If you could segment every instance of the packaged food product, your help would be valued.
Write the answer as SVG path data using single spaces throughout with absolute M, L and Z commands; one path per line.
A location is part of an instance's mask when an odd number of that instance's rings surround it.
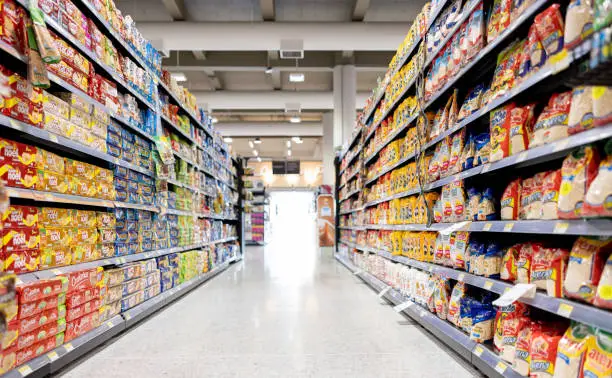
M 493 220 L 497 219 L 496 203 L 495 196 L 491 188 L 486 188 L 483 193 L 478 206 L 477 219 L 479 221 Z
M 521 245 L 519 250 L 518 259 L 516 262 L 517 272 L 517 276 L 516 283 L 530 283 L 531 271 L 532 259 L 534 252 L 537 252 L 542 246 L 537 243 L 525 243 Z
M 564 138 L 568 137 L 568 116 L 571 104 L 571 100 L 572 96 L 571 91 L 553 94 L 548 103 L 538 118 L 534 128 L 533 137 L 530 143 L 530 148 L 538 146 Z
M 526 324 L 524 320 L 528 320 L 529 310 L 528 306 L 520 302 L 516 302 L 507 306 L 501 307 L 497 310 L 495 322 L 495 332 L 493 340 L 494 345 L 504 359 L 509 362 L 513 362 L 516 344 L 516 340 L 519 330 Z
M 85 129 L 90 129 L 91 125 L 91 118 L 89 114 L 77 108 L 72 107 L 70 110 L 70 122 L 74 123 L 76 125 Z
M 0 228 L 37 228 L 38 224 L 39 212 L 37 207 L 30 206 L 10 205 L 2 215 L 2 221 Z
M 489 340 L 493 339 L 494 333 L 494 322 L 496 313 L 493 307 L 489 304 L 485 304 L 475 301 L 471 303 L 472 321 L 472 325 L 470 335 L 471 340 L 482 343 Z
M 13 165 L 16 166 L 21 166 L 25 168 L 36 168 L 37 164 L 37 148 L 32 146 L 6 139 L 0 137 L 0 167 Z M 0 172 L 2 172 L 1 168 Z
M 484 90 L 484 84 L 480 84 L 473 88 L 469 91 L 467 96 L 459 111 L 457 118 L 457 122 L 461 121 L 475 112 L 480 109 L 481 105 L 481 101 Z
M 60 293 L 59 295 L 55 295 L 40 299 L 40 300 L 28 302 L 22 302 L 19 304 L 19 308 L 18 319 L 27 318 L 35 315 L 43 311 L 51 309 L 64 304 L 66 298 L 64 294 Z
M 599 162 L 599 156 L 597 150 L 591 146 L 583 146 L 569 154 L 564 161 L 561 169 L 562 173 L 562 179 L 559 192 L 558 211 L 559 218 L 564 219 L 573 219 L 581 216 L 583 206 L 587 190 L 596 176 Z
M 532 257 L 531 272 L 531 277 L 530 282 L 536 285 L 538 288 L 546 290 L 548 295 L 552 297 L 561 297 L 563 293 L 562 287 L 569 254 L 567 250 L 560 248 L 543 248 L 536 249 Z
M 565 46 L 567 49 L 571 49 L 577 46 L 589 36 L 593 33 L 593 6 L 591 0 L 572 0 L 569 4 L 566 15 L 566 22 L 564 31 L 565 41 Z
M 558 219 L 558 202 L 559 194 L 562 178 L 562 173 L 560 169 L 547 173 L 543 180 L 542 187 L 542 191 L 543 191 L 541 219 Z
M 92 105 L 86 101 L 82 98 L 75 94 L 70 92 L 60 92 L 55 95 L 70 105 L 71 107 L 79 109 L 83 111 L 88 114 L 91 113 Z M 87 88 L 83 91 L 87 92 Z
M 433 296 L 434 300 L 435 312 L 438 317 L 442 319 L 446 319 L 448 315 L 449 297 L 449 283 L 447 279 L 441 277 L 437 277 Z
M 0 234 L 2 237 L 1 242 L 4 252 L 11 252 L 39 248 L 40 238 L 39 230 L 35 228 L 0 228 Z
M 56 308 L 50 309 L 42 312 L 38 314 L 27 318 L 19 319 L 19 334 L 25 334 L 31 332 L 47 324 L 50 324 L 56 322 L 61 318 L 60 313 L 65 314 L 65 307 L 59 305 L 60 309 Z
M 530 355 L 531 359 L 530 364 L 530 377 L 537 378 L 552 378 L 555 371 L 555 362 L 557 353 L 557 349 L 561 336 L 548 334 L 544 331 L 537 331 L 532 335 L 532 339 L 530 347 Z
M 447 175 L 457 173 L 461 171 L 461 163 L 460 159 L 462 155 L 465 135 L 465 129 L 463 129 L 458 132 L 454 134 L 451 140 L 450 151 L 450 157 L 448 163 Z
M 608 217 L 612 216 L 612 190 L 610 186 L 612 182 L 610 175 L 612 171 L 612 141 L 608 141 L 605 146 L 606 158 L 601 161 L 597 175 L 588 187 L 583 208 L 581 214 L 582 216 L 591 217 L 597 216 L 602 217 Z
M 95 287 L 102 279 L 103 269 L 100 267 L 88 269 L 72 272 L 66 274 L 66 278 L 68 279 L 68 292 L 87 289 Z
M 43 191 L 60 193 L 64 194 L 68 192 L 70 188 L 70 180 L 66 175 L 57 173 L 50 171 L 42 171 L 38 170 L 38 180 L 37 189 Z
M 466 263 L 466 251 L 468 246 L 469 238 L 469 232 L 462 231 L 454 232 L 454 239 L 450 249 L 450 262 L 453 267 L 460 269 L 465 269 Z
M 478 208 L 481 198 L 481 193 L 477 189 L 473 188 L 469 188 L 467 192 L 468 202 L 466 208 L 466 219 L 472 221 L 477 220 L 478 214 Z
M 596 329 L 593 336 L 592 336 L 587 339 L 587 350 L 583 368 L 584 377 L 601 378 L 612 376 L 612 351 L 610 347 L 612 344 L 612 334 L 600 329 Z
M 68 247 L 72 241 L 75 236 L 75 230 L 71 228 L 63 227 L 48 227 L 44 228 L 40 228 L 40 244 L 41 248 L 58 249 L 62 249 Z
M 59 98 L 48 92 L 44 91 L 43 94 L 43 108 L 46 114 L 48 112 L 67 120 L 68 120 L 70 116 L 70 106 L 65 102 Z
M 511 109 L 509 123 L 509 154 L 512 155 L 523 151 L 529 148 L 529 143 L 530 135 L 533 130 L 533 124 L 535 120 L 534 113 L 535 104 L 531 104 L 524 106 Z
M 61 174 L 65 174 L 64 158 L 39 148 L 38 151 L 38 155 L 39 159 L 37 167 L 40 170 L 55 172 Z
M 541 328 L 536 322 L 531 322 L 520 329 L 517 336 L 514 360 L 513 361 L 513 367 L 515 371 L 524 376 L 528 376 L 530 371 L 531 358 L 530 351 L 531 343 L 533 334 Z
M 528 70 L 520 69 L 522 75 L 524 76 L 529 73 L 537 71 L 541 67 L 545 64 L 547 60 L 547 56 L 546 52 L 541 43 L 537 30 L 536 25 L 532 25 L 529 30 L 526 48 L 529 52 L 529 66 Z
M 524 41 L 518 41 L 511 44 L 507 47 L 498 55 L 496 67 L 490 89 L 490 95 L 486 103 L 507 93 L 514 86 L 516 77 L 518 76 L 520 68 L 522 52 L 526 42 Z
M 612 121 L 612 91 L 609 87 L 597 86 L 592 87 L 593 107 L 593 115 L 594 119 L 593 124 L 597 127 L 604 125 Z
M 592 330 L 586 325 L 573 321 L 566 331 L 558 344 L 557 355 L 555 362 L 554 378 L 572 378 L 581 376 L 582 366 L 586 356 L 587 344 L 588 339 L 592 336 Z
M 612 254 L 607 260 L 602 273 L 600 279 L 597 289 L 596 295 L 594 300 L 594 304 L 598 307 L 609 309 L 612 309 Z
M 525 215 L 527 219 L 535 220 L 542 219 L 543 214 L 543 210 L 544 182 L 548 172 L 540 172 L 533 176 L 532 180 L 531 195 L 530 193 L 529 203 Z
M 474 162 L 474 166 L 482 165 L 489 162 L 490 150 L 490 137 L 489 133 L 478 134 L 474 139 L 475 149 Z
M 593 114 L 593 95 L 592 97 L 593 87 L 585 86 L 577 86 L 572 91 L 572 99 L 569 113 L 568 126 L 568 134 L 572 135 L 589 129 L 593 128 L 594 115 Z
M 487 30 L 487 42 L 490 43 L 496 39 L 498 35 L 502 32 L 509 26 L 510 22 L 511 12 L 513 5 L 513 0 L 495 0 L 491 12 L 491 16 L 488 23 Z
M 465 294 L 465 284 L 462 282 L 457 282 L 453 289 L 450 299 L 448 311 L 447 320 L 456 326 L 460 328 L 460 303 Z
M 67 322 L 65 336 L 65 340 L 69 341 L 91 330 L 99 325 L 99 314 L 98 310 L 69 322 Z
M 500 274 L 500 279 L 513 282 L 517 279 L 517 264 L 519 257 L 519 253 L 521 246 L 520 244 L 517 244 L 506 249 L 506 250 L 502 259 L 502 262 Z
M 564 37 L 563 33 L 564 27 L 564 21 L 559 9 L 561 5 L 557 4 L 553 4 L 536 16 L 534 22 L 539 37 L 548 56 L 551 56 L 561 51 L 564 45 Z
M 572 248 L 563 286 L 565 297 L 579 299 L 587 302 L 592 303 L 595 296 L 596 289 L 600 279 L 606 260 L 607 256 L 612 248 L 612 240 L 603 238 L 586 237 L 582 236 L 577 239 Z
M 469 19 L 466 36 L 467 44 L 467 49 L 465 57 L 465 61 L 469 61 L 484 47 L 485 39 L 485 23 L 484 18 L 483 5 L 479 4 L 475 9 Z
M 494 110 L 490 113 L 490 131 L 491 135 L 490 138 L 491 142 L 490 157 L 491 162 L 503 159 L 510 155 L 509 144 L 510 131 L 509 131 L 511 110 L 516 106 L 513 104 L 509 104 Z
M 35 301 L 52 296 L 56 296 L 66 291 L 68 282 L 65 277 L 56 277 L 51 279 L 39 280 L 30 283 L 26 283 L 16 286 L 16 289 L 20 304 Z
M 521 183 L 521 179 L 519 178 L 510 182 L 504 191 L 500 203 L 500 218 L 503 220 L 514 220 L 518 219 L 518 214 L 520 203 Z

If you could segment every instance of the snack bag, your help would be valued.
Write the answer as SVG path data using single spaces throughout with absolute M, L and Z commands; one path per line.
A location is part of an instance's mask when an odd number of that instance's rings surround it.
M 490 137 L 489 133 L 478 134 L 474 139 L 475 147 L 474 166 L 482 165 L 489 162 L 490 150 Z
M 493 191 L 491 188 L 487 188 L 483 193 L 478 206 L 477 220 L 480 221 L 493 220 L 497 219 L 496 204 L 495 196 Z
M 496 312 L 490 304 L 485 304 L 475 301 L 471 303 L 472 325 L 470 335 L 471 340 L 482 343 L 492 339 L 494 335 L 494 325 L 496 314 Z
M 565 48 L 572 49 L 578 45 L 593 33 L 593 17 L 592 0 L 571 0 L 567 9 L 566 18 L 567 21 L 564 32 L 565 38 Z
M 560 6 L 559 4 L 552 4 L 551 6 L 536 16 L 534 22 L 540 41 L 542 41 L 544 49 L 549 57 L 561 51 L 564 45 L 564 34 L 563 36 L 564 23 L 563 18 L 559 10 Z
M 594 301 L 595 306 L 608 309 L 612 309 L 612 255 L 608 257 L 608 258 L 604 267 L 597 289 L 596 295 Z
M 509 147 L 509 138 L 510 134 L 509 129 L 509 123 L 511 111 L 516 106 L 513 104 L 509 104 L 500 108 L 496 109 L 490 113 L 490 142 L 491 140 L 490 159 L 491 162 L 497 161 L 509 156 L 510 152 Z
M 543 196 L 544 190 L 544 180 L 548 172 L 541 172 L 534 175 L 533 180 L 533 186 L 529 206 L 527 214 L 527 219 L 541 219 L 542 217 Z
M 469 91 L 467 96 L 459 111 L 457 118 L 457 122 L 461 121 L 475 112 L 480 109 L 481 103 L 482 95 L 485 89 L 483 84 L 479 84 L 479 85 Z
M 469 232 L 459 231 L 454 234 L 454 242 L 450 248 L 450 262 L 453 267 L 459 269 L 465 269 L 466 263 L 466 251 L 468 246 L 469 236 Z
M 518 334 L 520 323 L 527 319 L 529 314 L 529 307 L 521 302 L 515 302 L 513 304 L 499 308 L 496 315 L 495 324 L 494 346 L 499 351 L 503 358 L 505 353 L 507 356 L 506 361 L 512 362 L 514 358 L 514 354 L 516 342 L 516 338 Z
M 584 377 L 601 378 L 612 376 L 612 348 L 610 347 L 612 344 L 612 334 L 608 332 L 599 329 L 594 332 L 594 336 L 589 337 L 587 341 L 587 350 L 583 368 Z
M 511 11 L 513 4 L 513 0 L 494 0 L 493 6 L 487 29 L 487 41 L 490 43 L 496 39 L 498 35 L 502 32 L 508 27 L 510 23 L 510 19 Z
M 569 90 L 568 92 L 553 94 L 548 103 L 538 118 L 534 128 L 533 137 L 530 141 L 530 148 L 535 147 L 564 138 L 568 137 L 568 116 L 571 103 L 572 94 Z
M 519 258 L 519 253 L 521 246 L 519 243 L 506 249 L 502 261 L 500 275 L 500 279 L 507 281 L 514 282 L 517 278 L 517 262 Z
M 581 236 L 577 239 L 571 250 L 563 287 L 564 295 L 569 298 L 579 299 L 591 303 L 593 302 L 595 295 L 607 257 L 612 249 L 612 239 L 588 237 Z
M 593 87 L 583 86 L 577 86 L 572 91 L 572 99 L 569 113 L 568 126 L 568 133 L 571 135 L 593 128 L 594 117 L 593 114 L 593 95 L 592 97 Z
M 445 320 L 448 316 L 449 296 L 449 283 L 447 278 L 438 277 L 434 292 L 434 296 L 435 312 L 438 317 Z
M 561 186 L 562 176 L 561 169 L 550 172 L 545 176 L 542 185 L 543 193 L 541 219 L 557 219 L 558 215 L 558 202 L 560 186 Z
M 589 326 L 573 321 L 570 326 L 566 331 L 558 344 L 557 355 L 555 363 L 555 367 L 554 378 L 573 378 L 581 376 L 582 368 L 584 361 L 586 357 L 587 343 L 590 337 L 592 337 L 592 331 Z
M 538 288 L 546 290 L 548 295 L 552 297 L 562 297 L 562 287 L 565 270 L 569 256 L 569 251 L 559 248 L 539 248 L 534 253 L 532 258 L 530 283 L 536 284 Z
M 588 188 L 585 198 L 584 206 L 580 215 L 587 217 L 612 217 L 612 190 L 611 186 L 612 182 L 611 171 L 612 173 L 612 140 L 609 140 L 605 146 L 606 158 L 600 162 L 599 169 L 597 175 Z
M 518 220 L 518 214 L 520 201 L 521 185 L 521 179 L 517 178 L 510 183 L 503 192 L 500 204 L 500 218 L 503 220 Z
M 558 215 L 560 219 L 574 219 L 580 217 L 582 213 L 585 197 L 588 189 L 597 174 L 597 169 L 599 162 L 599 156 L 596 149 L 591 146 L 584 146 L 572 152 L 563 162 L 562 169 L 562 180 L 559 193 L 558 210 Z
M 450 148 L 450 160 L 449 158 L 447 173 L 452 175 L 461 171 L 461 164 L 460 160 L 463 150 L 463 146 L 465 134 L 465 129 L 463 129 L 456 133 L 452 138 Z
M 457 282 L 453 289 L 450 299 L 448 311 L 447 320 L 456 326 L 460 328 L 460 301 L 464 298 L 466 289 L 465 288 L 465 284 L 462 282 Z
M 561 336 L 559 335 L 551 335 L 544 331 L 534 332 L 530 347 L 530 355 L 531 359 L 530 364 L 530 377 L 535 378 L 552 378 L 555 370 L 555 362 L 557 353 L 557 349 Z

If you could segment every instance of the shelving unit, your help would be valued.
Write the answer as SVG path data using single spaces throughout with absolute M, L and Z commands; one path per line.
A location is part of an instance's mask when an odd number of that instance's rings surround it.
M 93 48 L 77 39 L 51 15 L 43 15 L 49 30 L 88 61 L 95 73 L 116 87 L 118 94 L 132 97 L 140 110 L 153 114 L 155 126 L 150 129 L 135 117 L 122 114 L 107 102 L 101 103 L 93 91 L 84 90 L 50 71 L 48 75 L 51 84 L 48 93 L 67 92 L 109 117 L 104 127 L 113 125 L 121 131 L 121 139 L 128 139 L 123 135 L 150 143 L 145 159 L 148 165 L 126 154 L 119 147 L 119 155 L 107 149 L 111 142 L 108 136 L 99 138 L 105 143 L 104 148 L 87 146 L 81 139 L 53 133 L 46 125 L 44 114 L 42 124 L 34 125 L 0 114 L 0 128 L 3 138 L 49 151 L 63 160 L 70 159 L 87 164 L 93 170 L 108 170 L 116 173 L 118 168 L 125 168 L 128 176 L 111 175 L 112 195 L 100 194 L 75 195 L 73 177 L 66 179 L 68 188 L 65 192 L 46 191 L 40 187 L 5 187 L 12 204 L 42 208 L 50 207 L 69 210 L 107 213 L 115 219 L 115 210 L 127 209 L 152 221 L 142 229 L 153 233 L 152 219 L 160 220 L 166 228 L 169 215 L 174 216 L 176 235 L 161 237 L 174 239 L 162 248 L 152 242 L 157 235 L 134 240 L 131 233 L 122 243 L 130 246 L 126 253 L 114 249 L 120 226 L 108 226 L 115 234 L 112 240 L 114 255 L 106 256 L 99 254 L 66 263 L 46 263 L 35 270 L 18 272 L 14 280 L 20 286 L 92 268 L 117 268 L 125 264 L 172 256 L 178 260 L 182 253 L 210 251 L 206 258 L 206 274 L 199 270 L 194 278 L 170 277 L 176 283 L 141 303 L 103 321 L 95 328 L 6 372 L 2 377 L 40 377 L 52 374 L 227 269 L 230 263 L 241 260 L 243 255 L 240 246 L 244 245 L 240 191 L 242 184 L 238 171 L 240 162 L 232 159 L 225 144 L 213 129 L 211 119 L 203 113 L 196 113 L 180 101 L 179 97 L 158 76 L 154 63 L 103 18 L 89 0 L 72 0 L 76 8 L 99 29 L 122 56 L 138 65 L 152 81 L 146 89 L 129 81 L 129 76 L 118 71 L 97 56 Z M 193 170 L 184 176 L 158 176 L 163 169 L 154 169 L 153 155 L 160 145 L 164 128 L 181 138 L 189 148 L 182 153 L 173 150 L 174 160 L 187 162 Z M 1 65 L 25 78 L 29 61 L 19 48 L 0 40 Z M 179 114 L 188 116 L 193 134 L 187 134 L 163 113 L 161 95 L 166 95 L 178 109 Z M 162 200 L 160 193 L 179 189 L 192 200 L 185 206 L 170 206 Z M 119 200 L 119 179 L 138 186 L 139 195 Z M 200 229 L 197 238 L 192 227 L 185 229 L 177 220 L 183 216 L 186 223 L 200 221 L 209 227 Z M 28 0 L 12 0 L 28 14 Z M 142 192 L 146 186 L 154 193 L 146 197 Z M 98 235 L 100 225 L 91 228 Z M 197 198 L 207 205 L 199 207 Z M 220 189 L 223 199 L 219 198 L 216 187 Z M 130 219 L 137 228 L 142 224 Z M 218 200 L 221 204 L 214 208 L 212 204 Z M 178 229 L 188 235 L 178 235 Z M 238 248 L 226 248 L 237 244 Z M 62 121 L 71 124 L 67 118 Z M 94 176 L 86 180 L 94 181 Z
M 446 34 L 430 51 L 426 50 L 421 64 L 416 66 L 414 76 L 401 77 L 402 83 L 393 83 L 391 77 L 412 59 L 426 41 L 426 35 L 436 20 L 452 2 L 441 0 L 439 8 L 431 11 L 424 34 L 416 36 L 412 45 L 404 50 L 398 65 L 389 69 L 357 123 L 358 129 L 336 160 L 336 185 L 338 242 L 336 258 L 376 290 L 380 292 L 393 283 L 381 281 L 370 272 L 356 267 L 354 262 L 391 262 L 427 273 L 431 277 L 443 277 L 452 283 L 462 282 L 481 291 L 501 295 L 515 287 L 513 283 L 477 275 L 439 263 L 419 261 L 405 256 L 395 255 L 380 246 L 401 245 L 403 239 L 392 239 L 391 232 L 430 232 L 447 235 L 466 230 L 478 240 L 513 242 L 527 240 L 558 240 L 569 245 L 579 236 L 612 238 L 612 219 L 597 218 L 534 220 L 499 220 L 499 207 L 496 207 L 497 220 L 455 222 L 423 224 L 399 220 L 407 214 L 396 214 L 398 224 L 387 224 L 392 217 L 389 201 L 441 191 L 442 187 L 458 182 L 464 182 L 462 189 L 495 187 L 497 204 L 506 183 L 517 177 L 530 177 L 536 172 L 560 169 L 562 160 L 571 152 L 583 146 L 596 144 L 599 148 L 612 137 L 612 125 L 608 124 L 590 129 L 507 156 L 499 160 L 478 165 L 431 180 L 426 166 L 414 186 L 389 184 L 388 175 L 411 163 L 414 167 L 425 155 L 433 155 L 440 143 L 462 131 L 473 135 L 489 131 L 489 116 L 492 111 L 508 104 L 546 103 L 551 94 L 571 89 L 570 83 L 603 82 L 583 78 L 589 76 L 588 57 L 595 45 L 596 37 L 587 38 L 574 48 L 548 58 L 547 63 L 506 90 L 459 121 L 447 126 L 436 135 L 430 134 L 431 124 L 427 124 L 421 140 L 403 140 L 416 125 L 421 113 L 440 111 L 455 88 L 459 90 L 457 108 L 461 106 L 468 89 L 482 82 L 488 88 L 500 53 L 513 42 L 525 38 L 536 16 L 553 3 L 546 0 L 535 0 L 491 41 L 478 52 L 427 98 L 418 98 L 412 113 L 401 113 L 402 122 L 389 118 L 390 125 L 378 133 L 387 118 L 392 116 L 408 96 L 425 96 L 424 83 L 435 62 L 479 5 L 479 1 L 463 1 L 463 8 Z M 383 296 L 395 304 L 406 303 L 403 312 L 419 323 L 487 375 L 511 377 L 520 376 L 508 363 L 502 361 L 490 345 L 477 343 L 461 330 L 414 302 L 407 303 L 408 299 L 396 286 Z M 568 299 L 549 296 L 539 290 L 534 297 L 520 297 L 519 301 L 549 313 L 550 318 L 569 319 L 610 332 L 612 328 L 612 312 L 592 305 Z M 392 142 L 404 143 L 405 152 L 396 153 L 388 160 L 377 162 Z M 399 92 L 395 98 L 387 98 L 386 88 L 394 88 L 387 93 Z M 418 210 L 412 210 L 393 209 L 398 213 Z M 565 17 L 565 5 L 561 5 L 561 13 Z M 426 79 L 418 81 L 419 74 Z

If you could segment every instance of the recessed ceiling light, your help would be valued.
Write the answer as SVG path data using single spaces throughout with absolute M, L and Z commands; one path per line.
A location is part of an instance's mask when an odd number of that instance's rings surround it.
M 254 141 L 255 144 L 261 144 L 262 142 L 260 138 L 256 138 Z
M 218 122 L 218 118 L 214 117 L 213 116 L 211 120 L 213 124 Z
M 248 144 L 249 142 L 249 147 L 252 148 L 254 148 L 254 144 L 253 141 L 249 141 Z
M 266 74 L 270 74 L 273 73 L 274 70 L 273 67 L 269 66 L 267 68 L 266 66 L 265 72 Z
M 297 144 L 302 144 L 303 142 L 302 138 L 300 137 L 292 137 L 292 141 Z
M 234 140 L 230 137 L 226 137 L 223 139 L 225 143 L 232 143 L 233 141 Z
M 292 154 L 292 153 L 291 149 L 288 149 L 287 154 L 289 156 L 293 155 Z
M 171 77 L 175 79 L 178 82 L 183 82 L 187 81 L 186 75 L 184 73 L 180 72 L 173 72 L 175 73 L 171 73 Z
M 303 82 L 305 81 L 305 77 L 304 73 L 290 73 L 289 77 L 289 81 L 292 82 Z
M 301 122 L 301 118 L 298 116 L 294 116 L 290 118 L 290 123 L 299 123 Z
M 258 156 L 258 151 L 254 149 L 253 150 L 253 154 L 254 156 Z
M 291 148 L 291 142 L 292 141 L 288 140 L 286 142 L 287 147 L 290 148 Z

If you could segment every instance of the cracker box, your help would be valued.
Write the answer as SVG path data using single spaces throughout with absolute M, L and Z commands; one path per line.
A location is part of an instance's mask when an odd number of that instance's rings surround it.
M 54 172 L 61 174 L 65 174 L 65 161 L 63 157 L 39 148 L 38 151 L 38 158 L 37 167 L 42 170 Z
M 58 208 L 44 207 L 40 209 L 40 213 L 39 222 L 41 227 L 67 227 L 71 225 L 73 221 L 73 217 L 74 211 L 70 209 Z
M 77 108 L 73 107 L 70 110 L 70 121 L 76 125 L 86 130 L 90 130 L 91 126 L 91 118 L 89 114 Z
M 11 205 L 2 215 L 2 228 L 38 228 L 39 208 L 32 206 Z
M 98 230 L 94 227 L 79 227 L 75 229 L 75 236 L 72 240 L 72 246 L 87 245 L 91 245 L 95 244 L 98 240 Z
M 95 183 L 97 187 L 97 192 L 98 198 L 100 198 L 108 200 L 115 200 L 116 196 L 116 194 L 114 186 L 112 183 L 105 182 L 95 181 Z
M 143 291 L 139 291 L 135 293 L 123 298 L 121 301 L 122 311 L 123 312 L 128 310 L 143 302 L 144 300 L 144 293 Z
M 24 100 L 27 100 L 35 104 L 42 104 L 44 98 L 42 90 L 39 88 L 33 87 L 29 81 L 20 75 L 9 71 L 5 69 L 3 70 L 7 77 L 9 86 L 15 96 Z
M 100 258 L 100 252 L 97 246 L 98 245 L 90 244 L 81 245 L 75 246 L 71 248 L 73 264 L 85 262 L 92 261 L 96 260 Z
M 18 318 L 21 319 L 27 318 L 38 314 L 44 311 L 56 308 L 66 302 L 66 297 L 65 293 L 60 293 L 59 295 L 55 295 L 35 301 L 23 303 L 20 303 L 19 307 Z
M 76 195 L 95 198 L 97 195 L 97 189 L 94 181 L 85 179 L 80 179 L 76 177 L 73 177 L 71 183 L 71 194 Z
M 41 299 L 59 295 L 66 292 L 68 287 L 68 281 L 66 277 L 53 277 L 55 278 L 33 281 L 35 282 L 21 284 L 16 287 L 17 295 L 20 304 L 41 300 Z
M 100 258 L 107 258 L 114 257 L 115 255 L 115 247 L 114 243 L 110 243 L 108 244 L 99 244 L 100 256 Z
M 57 250 L 66 248 L 71 245 L 72 241 L 75 237 L 75 229 L 67 227 L 45 227 L 40 229 L 40 247 L 43 249 L 53 249 Z
M 89 75 L 91 71 L 91 65 L 89 61 L 82 55 L 69 45 L 68 43 L 51 32 L 51 36 L 54 40 L 54 43 L 61 56 L 61 59 L 73 68 L 85 74 L 85 75 Z
M 66 120 L 70 119 L 70 105 L 61 99 L 50 93 L 43 91 L 43 107 L 45 114 L 50 113 L 55 115 Z
M 28 189 L 37 189 L 38 175 L 36 169 L 25 166 L 21 164 L 5 164 L 0 166 L 0 182 L 6 186 Z
M 34 344 L 55 336 L 59 333 L 63 332 L 62 328 L 65 328 L 65 323 L 55 322 L 45 325 L 31 332 L 19 335 L 17 341 L 17 347 L 19 351 L 30 346 Z
M 113 302 L 121 300 L 123 296 L 123 287 L 120 283 L 119 285 L 111 287 L 109 287 L 106 295 L 104 299 L 104 303 L 107 304 L 113 303 Z
M 103 270 L 100 266 L 96 268 L 88 269 L 69 273 L 65 275 L 68 279 L 68 293 L 79 290 L 84 290 L 95 287 L 99 284 L 102 279 L 103 275 Z
M 119 285 L 124 281 L 124 273 L 122 268 L 117 268 L 113 269 L 110 269 L 104 272 L 104 279 L 106 283 L 107 286 L 109 286 L 109 294 L 112 286 L 113 287 Z
M 37 189 L 43 191 L 60 193 L 64 194 L 69 192 L 70 188 L 70 179 L 66 175 L 53 172 L 49 171 L 38 170 L 38 180 Z
M 2 138 L 0 138 L 0 167 L 7 165 L 15 165 L 19 164 L 25 167 L 33 168 L 37 166 L 38 150 L 36 147 L 25 144 Z
M 97 151 L 104 153 L 108 153 L 108 147 L 104 138 L 93 135 L 88 142 L 88 146 Z
M 68 137 L 70 126 L 70 122 L 63 118 L 59 116 L 49 112 L 45 112 L 44 117 L 43 128 L 48 131 L 52 133 L 66 137 Z
M 101 292 L 100 287 L 94 287 L 90 288 L 80 291 L 76 291 L 71 293 L 66 299 L 66 308 L 69 310 L 82 305 L 86 303 L 95 299 L 101 299 Z
M 74 219 L 75 223 L 73 223 L 73 227 L 86 228 L 95 227 L 97 223 L 97 216 L 96 212 L 92 211 L 84 210 L 74 210 Z
M 26 250 L 12 251 L 14 252 L 3 251 L 2 258 L 4 265 L 3 267 L 4 271 L 16 273 L 18 274 L 36 271 L 39 269 L 39 257 L 40 253 L 39 249 L 28 249 Z
M 95 169 L 98 167 L 78 160 L 66 159 L 66 174 L 71 176 L 89 180 L 93 180 L 95 178 L 97 170 Z
M 117 233 L 115 229 L 113 228 L 99 228 L 98 231 L 100 236 L 99 239 L 100 243 L 106 244 L 113 243 L 117 240 Z
M 101 301 L 98 297 L 81 305 L 67 310 L 66 319 L 69 322 L 81 317 L 90 313 L 98 310 L 101 304 Z
M 58 0 L 38 0 L 38 3 L 39 7 L 42 11 L 53 19 L 57 21 L 58 17 L 59 8 L 58 4 Z
M 38 248 L 40 241 L 40 237 L 39 230 L 35 228 L 2 228 L 0 232 L 3 250 L 6 252 L 11 252 L 31 249 Z
M 109 212 L 96 212 L 96 226 L 100 228 L 104 228 L 113 227 L 116 225 L 116 220 L 114 214 L 113 214 Z
M 68 248 L 64 248 L 57 250 L 47 248 L 41 250 L 40 255 L 40 262 L 39 269 L 45 269 L 69 265 L 73 263 L 72 258 L 72 254 Z
M 65 341 L 69 341 L 99 326 L 99 311 L 95 311 L 67 323 L 65 335 Z
M 8 0 L 0 2 L 0 20 L 2 23 L 0 29 L 0 39 L 10 45 L 16 47 L 18 47 L 20 39 L 18 35 L 19 33 L 19 22 L 24 16 L 23 8 L 18 5 L 12 0 Z
M 105 130 L 107 126 L 110 122 L 110 117 L 109 115 L 103 108 L 94 106 L 91 113 L 92 117 L 92 121 L 95 120 L 99 122 L 100 124 L 104 125 Z
M 64 318 L 66 313 L 65 305 L 59 305 L 58 308 L 53 308 L 42 312 L 33 316 L 27 318 L 19 319 L 19 334 L 25 334 L 31 332 L 45 325 L 53 323 L 57 323 L 60 318 Z
M 3 374 L 11 370 L 15 367 L 17 350 L 16 345 L 8 349 L 0 351 L 0 374 Z
M 106 140 L 108 137 L 107 127 L 107 123 L 105 123 L 95 118 L 92 118 L 89 127 L 92 133 L 100 137 L 101 138 Z
M 37 104 L 27 100 L 15 96 L 4 99 L 4 106 L 1 110 L 2 114 L 19 121 L 24 122 L 37 127 L 42 127 L 43 119 L 43 108 L 41 103 Z

